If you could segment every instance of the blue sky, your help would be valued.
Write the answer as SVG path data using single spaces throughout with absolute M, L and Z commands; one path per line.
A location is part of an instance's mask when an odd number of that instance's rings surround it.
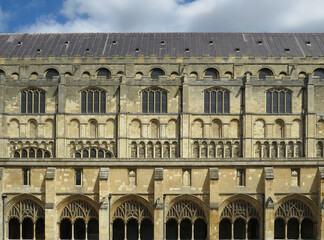
M 42 32 L 175 32 L 193 31 L 200 32 L 216 31 L 221 32 L 324 32 L 324 0 L 319 0 L 0 0 L 0 32 L 29 32 L 33 33 Z

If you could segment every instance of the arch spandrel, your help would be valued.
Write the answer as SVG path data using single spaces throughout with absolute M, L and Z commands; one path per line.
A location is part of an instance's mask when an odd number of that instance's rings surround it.
M 85 222 L 87 222 L 92 218 L 99 219 L 98 213 L 97 212 L 95 208 L 87 202 L 83 200 L 74 200 L 76 201 L 72 201 L 64 207 L 61 213 L 60 217 L 60 221 L 65 218 L 69 218 L 73 223 L 76 219 L 81 218 L 85 220 Z

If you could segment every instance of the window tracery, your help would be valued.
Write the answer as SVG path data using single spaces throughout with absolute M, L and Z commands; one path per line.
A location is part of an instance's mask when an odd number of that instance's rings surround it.
M 8 215 L 8 219 L 15 218 L 17 218 L 21 221 L 21 223 L 24 218 L 31 218 L 34 223 L 40 218 L 44 218 L 45 217 L 45 213 L 43 208 L 33 200 L 25 199 L 27 200 L 23 200 L 17 203 L 13 206 L 11 208 Z
M 44 149 L 38 148 L 25 148 L 21 149 L 15 150 L 14 154 L 14 158 L 47 158 L 51 157 L 51 153 L 48 151 Z
M 89 88 L 81 91 L 81 113 L 106 113 L 106 92 L 100 89 L 94 88 Z
M 110 151 L 100 148 L 84 148 L 75 152 L 75 158 L 112 158 L 113 156 L 113 155 Z
M 22 91 L 21 92 L 21 113 L 45 113 L 45 91 L 44 91 L 40 89 L 30 88 L 31 89 L 26 89 Z
M 167 113 L 167 93 L 165 90 L 157 88 L 151 88 L 142 91 L 142 112 L 145 113 Z
M 204 113 L 229 113 L 229 91 L 224 89 L 214 88 L 204 91 Z
M 311 210 L 308 205 L 300 200 L 296 199 L 292 199 L 294 200 L 290 200 L 280 205 L 276 211 L 275 214 L 276 217 L 282 217 L 286 219 L 288 219 L 294 217 L 300 219 L 306 218 L 308 217 L 312 219 L 313 219 L 313 215 Z
M 116 219 L 122 219 L 126 223 L 129 219 L 133 218 L 137 220 L 140 222 L 145 219 L 148 219 L 153 220 L 150 212 L 146 206 L 140 202 L 139 202 L 135 200 L 128 200 L 119 205 L 114 213 L 113 217 L 114 221 Z
M 97 219 L 99 219 L 98 214 L 94 207 L 92 206 L 88 203 L 82 200 L 77 200 L 68 204 L 63 210 L 60 217 L 61 220 L 65 218 L 67 218 L 71 220 L 73 223 L 76 219 L 80 218 L 84 219 L 86 223 L 92 218 Z
M 182 219 L 188 218 L 193 222 L 197 219 L 202 219 L 206 221 L 206 217 L 201 207 L 200 207 L 195 203 L 191 201 L 187 200 L 183 200 L 178 202 L 171 206 L 170 210 L 168 212 L 167 216 L 167 220 L 171 219 L 175 219 L 176 221 L 181 222 Z
M 221 214 L 221 218 L 229 218 L 233 221 L 238 218 L 242 218 L 246 220 L 248 220 L 251 218 L 259 218 L 259 215 L 257 211 L 253 205 L 249 202 L 241 199 L 240 200 L 236 200 L 228 204 L 223 210 Z
M 284 89 L 271 89 L 266 92 L 266 112 L 269 113 L 291 113 L 292 111 L 292 105 L 291 98 L 292 94 L 290 90 Z

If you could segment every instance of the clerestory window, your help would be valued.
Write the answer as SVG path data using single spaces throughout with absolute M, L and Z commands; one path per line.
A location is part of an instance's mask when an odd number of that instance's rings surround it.
M 86 89 L 81 92 L 81 113 L 106 113 L 106 94 L 103 90 L 94 88 L 88 88 L 90 89 Z
M 167 93 L 165 90 L 156 88 L 157 89 L 148 89 L 143 91 L 142 94 L 142 112 L 145 113 L 167 113 Z
M 43 90 L 37 89 L 26 89 L 21 92 L 21 113 L 45 113 L 45 93 Z
M 204 113 L 229 113 L 229 91 L 228 91 L 224 89 L 209 89 L 211 90 L 206 90 L 204 93 Z
M 291 113 L 292 109 L 291 96 L 291 91 L 290 91 L 286 89 L 271 89 L 273 90 L 268 90 L 266 93 L 266 112 L 269 113 L 281 113 L 285 114 L 286 113 Z

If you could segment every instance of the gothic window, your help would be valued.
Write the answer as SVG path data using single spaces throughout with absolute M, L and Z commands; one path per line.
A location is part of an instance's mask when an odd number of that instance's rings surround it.
M 152 70 L 150 74 L 151 78 L 151 79 L 156 80 L 158 80 L 160 76 L 164 76 L 165 74 L 163 70 L 158 68 L 156 68 Z
M 97 77 L 103 77 L 107 79 L 109 79 L 111 75 L 110 71 L 108 69 L 104 68 L 100 68 L 97 72 Z
M 49 151 L 43 149 L 35 148 L 23 148 L 25 149 L 20 149 L 15 151 L 14 154 L 14 158 L 49 158 L 51 155 Z
M 21 113 L 45 113 L 45 93 L 43 90 L 37 89 L 26 89 L 22 91 L 21 92 Z
M 81 113 L 106 113 L 106 94 L 103 90 L 94 88 L 88 88 L 90 89 L 86 89 L 81 92 Z
M 204 75 L 205 76 L 209 76 L 213 78 L 211 79 L 218 79 L 219 77 L 219 73 L 216 69 L 212 68 L 209 68 L 205 70 Z
M 204 212 L 201 207 L 200 207 L 195 203 L 191 201 L 186 200 L 182 200 L 173 205 L 172 205 L 167 214 L 167 220 L 170 219 L 174 219 L 180 222 L 181 220 L 186 218 L 195 221 L 193 220 L 199 219 L 206 220 L 206 218 Z
M 90 148 L 85 148 L 87 149 L 82 149 L 77 151 L 75 154 L 75 158 L 112 158 L 113 156 L 113 154 L 111 152 L 104 149 Z
M 271 89 L 273 90 L 268 90 L 266 93 L 266 112 L 269 113 L 291 113 L 292 109 L 291 96 L 292 95 L 291 91 L 290 91 L 286 89 Z
M 143 91 L 142 94 L 142 112 L 145 113 L 167 113 L 167 92 L 162 89 L 154 88 L 152 89 L 148 89 Z
M 270 69 L 264 68 L 260 70 L 258 74 L 258 78 L 261 80 L 266 80 L 266 77 L 269 76 L 273 76 L 273 73 Z
M 313 76 L 319 77 L 320 79 L 324 79 L 324 69 L 323 68 L 319 68 L 317 69 L 313 72 Z
M 229 91 L 222 89 L 212 89 L 204 91 L 204 113 L 229 113 Z
M 117 207 L 116 211 L 114 212 L 113 219 L 121 219 L 125 222 L 132 218 L 137 220 L 140 222 L 145 219 L 148 219 L 153 220 L 150 212 L 147 207 L 143 204 L 135 200 L 128 200 L 130 201 L 126 201 Z
M 45 76 L 47 80 L 51 80 L 55 77 L 59 76 L 59 72 L 55 69 L 49 69 L 45 72 Z

